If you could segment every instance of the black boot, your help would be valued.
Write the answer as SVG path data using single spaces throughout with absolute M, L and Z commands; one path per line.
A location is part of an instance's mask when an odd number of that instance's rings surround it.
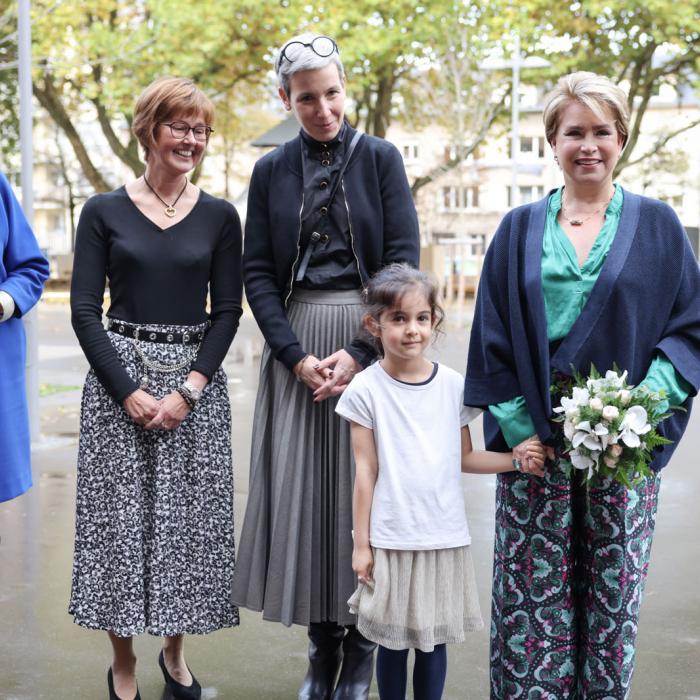
M 343 661 L 339 679 L 331 700 L 367 700 L 373 675 L 375 643 L 368 640 L 353 626 L 348 626 L 348 630 L 343 642 Z
M 309 667 L 298 696 L 298 700 L 330 700 L 333 688 L 342 657 L 341 645 L 345 631 L 343 627 L 333 622 L 325 622 L 321 623 L 311 623 L 308 628 L 309 644 L 308 654 L 309 660 Z

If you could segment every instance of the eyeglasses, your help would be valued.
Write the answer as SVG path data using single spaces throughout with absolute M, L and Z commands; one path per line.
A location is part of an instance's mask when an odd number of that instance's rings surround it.
M 278 63 L 278 68 L 281 64 L 284 58 L 291 63 L 298 59 L 306 48 L 310 48 L 317 55 L 324 58 L 332 55 L 334 52 L 340 54 L 337 45 L 333 39 L 327 36 L 320 35 L 314 38 L 311 42 L 307 43 L 299 41 L 292 41 L 285 45 L 281 52 Z
M 199 125 L 191 127 L 186 122 L 179 122 L 165 123 L 161 123 L 161 125 L 168 126 L 173 137 L 179 139 L 184 139 L 191 130 L 196 141 L 203 142 L 208 141 L 210 134 L 214 131 L 211 127 Z

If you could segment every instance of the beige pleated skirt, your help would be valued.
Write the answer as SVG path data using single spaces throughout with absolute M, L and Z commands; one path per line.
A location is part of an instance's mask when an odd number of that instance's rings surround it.
M 437 644 L 463 642 L 467 632 L 483 629 L 473 564 L 469 546 L 432 550 L 392 550 L 373 548 L 374 561 L 373 580 L 367 583 L 360 583 L 348 602 L 350 611 L 357 616 L 357 628 L 367 638 L 387 648 L 396 650 L 414 648 L 430 653 Z

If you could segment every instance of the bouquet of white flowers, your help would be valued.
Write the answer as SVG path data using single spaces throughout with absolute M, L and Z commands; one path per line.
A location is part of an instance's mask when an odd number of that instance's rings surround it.
M 666 401 L 662 392 L 653 392 L 642 386 L 636 387 L 626 384 L 627 372 L 607 371 L 603 378 L 592 365 L 590 377 L 584 378 L 577 374 L 565 385 L 552 386 L 552 392 L 561 395 L 561 405 L 553 409 L 558 416 L 555 421 L 563 423 L 564 439 L 564 462 L 583 472 L 585 480 L 589 481 L 596 474 L 605 477 L 611 477 L 628 487 L 633 485 L 652 473 L 649 466 L 654 448 L 672 442 L 655 431 L 659 422 L 670 415 L 662 407 Z

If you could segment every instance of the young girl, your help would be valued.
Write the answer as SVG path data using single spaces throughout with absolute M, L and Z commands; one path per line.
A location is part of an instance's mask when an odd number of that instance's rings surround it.
M 377 340 L 384 358 L 357 375 L 343 393 L 335 411 L 351 422 L 351 436 L 356 465 L 353 505 L 354 546 L 352 564 L 360 584 L 348 603 L 357 617 L 357 628 L 367 638 L 378 643 L 377 680 L 381 700 L 405 700 L 408 649 L 415 648 L 413 687 L 415 700 L 441 699 L 446 675 L 446 643 L 464 641 L 464 632 L 483 628 L 477 596 L 459 471 L 493 473 L 515 469 L 511 454 L 472 451 L 468 424 L 480 411 L 462 404 L 463 380 L 460 374 L 445 366 L 428 360 L 424 355 L 443 318 L 435 284 L 423 273 L 404 264 L 392 264 L 374 275 L 366 291 L 365 327 Z M 544 447 L 534 440 L 522 469 L 539 474 L 544 462 Z

